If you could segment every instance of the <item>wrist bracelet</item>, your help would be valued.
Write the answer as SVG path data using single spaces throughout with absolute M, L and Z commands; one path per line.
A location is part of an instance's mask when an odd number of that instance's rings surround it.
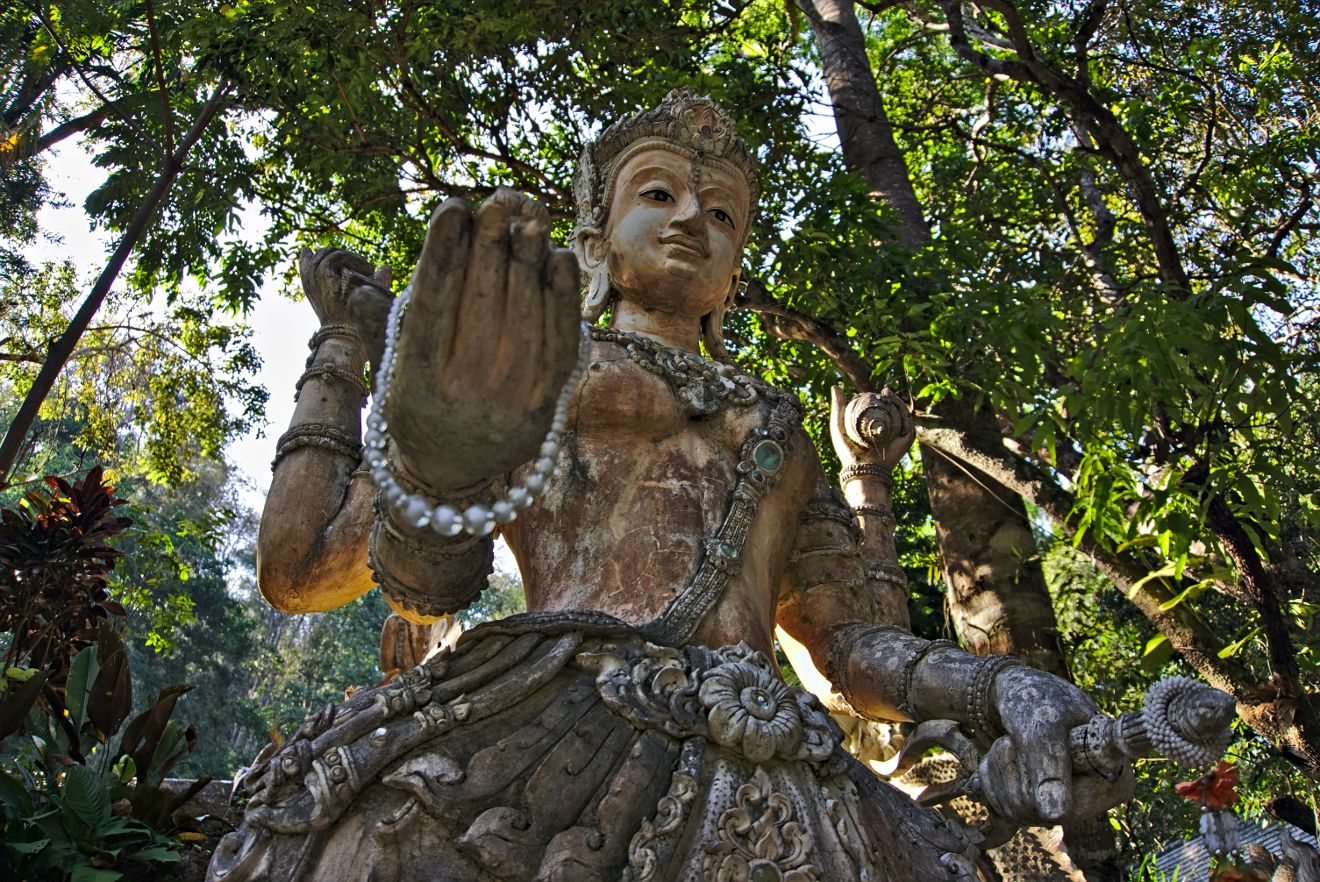
M 966 700 L 969 716 L 967 723 L 972 730 L 970 734 L 992 737 L 990 717 L 990 695 L 996 675 L 1008 667 L 1020 667 L 1024 664 L 1012 656 L 996 655 L 982 659 L 967 686 Z
M 938 649 L 959 649 L 958 645 L 952 641 L 941 639 L 937 639 L 929 642 L 915 653 L 905 665 L 902 677 L 903 687 L 903 697 L 898 709 L 906 714 L 915 721 L 919 721 L 915 708 L 910 700 L 912 689 L 912 680 L 917 666 L 926 655 Z
M 877 505 L 859 505 L 852 510 L 859 517 L 869 517 L 879 519 L 882 528 L 892 531 L 896 528 L 896 520 L 890 507 Z
M 892 468 L 876 463 L 859 462 L 841 467 L 839 475 L 839 485 L 845 484 L 850 481 L 863 476 L 876 478 L 887 487 L 892 485 Z
M 445 501 L 421 492 L 410 492 L 401 485 L 386 453 L 389 444 L 388 427 L 382 412 L 393 377 L 397 344 L 403 318 L 411 299 L 412 289 L 410 284 L 392 305 L 387 324 L 385 344 L 377 386 L 366 422 L 365 453 L 372 477 L 388 504 L 409 524 L 417 528 L 429 526 L 442 536 L 454 536 L 463 531 L 482 536 L 492 534 L 497 524 L 513 522 L 519 510 L 529 507 L 544 490 L 555 467 L 567 421 L 568 407 L 590 360 L 590 340 L 588 324 L 582 323 L 578 360 L 560 392 L 549 429 L 532 470 L 521 486 L 513 486 L 492 503 L 473 503 L 462 511 Z
M 327 378 L 340 380 L 350 384 L 360 395 L 364 405 L 367 401 L 368 389 L 365 381 L 360 374 L 346 368 L 330 363 L 325 363 L 312 366 L 305 371 L 296 383 L 295 390 L 295 401 L 297 401 L 303 387 L 308 380 L 315 378 Z
M 445 538 L 430 536 L 429 540 L 407 535 L 394 521 L 387 510 L 382 512 L 382 505 L 376 504 L 377 516 L 374 528 L 378 531 L 373 538 L 378 544 L 383 537 L 410 555 L 423 561 L 430 567 L 436 567 L 446 561 L 465 556 L 482 543 L 482 537 L 466 535 Z
M 281 436 L 276 445 L 276 454 L 272 464 L 273 472 L 286 455 L 296 449 L 308 446 L 319 447 L 355 460 L 361 457 L 362 445 L 346 431 L 334 424 L 311 422 L 292 427 Z

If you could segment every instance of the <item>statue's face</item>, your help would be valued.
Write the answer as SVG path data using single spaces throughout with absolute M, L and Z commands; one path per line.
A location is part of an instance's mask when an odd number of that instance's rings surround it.
M 613 285 L 621 297 L 652 309 L 698 317 L 709 314 L 727 298 L 738 275 L 741 246 L 750 211 L 749 188 L 741 175 L 717 162 L 704 163 L 697 169 L 689 159 L 659 148 L 643 151 L 629 158 L 617 174 L 605 234 L 608 264 Z

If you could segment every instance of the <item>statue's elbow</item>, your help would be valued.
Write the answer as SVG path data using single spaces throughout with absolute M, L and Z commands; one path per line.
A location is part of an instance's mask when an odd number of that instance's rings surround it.
M 287 561 L 281 560 L 278 555 L 262 554 L 259 547 L 257 559 L 257 585 L 260 592 L 270 606 L 281 613 L 292 614 L 304 613 L 314 611 L 309 605 L 305 586 L 294 575 L 294 568 L 289 566 Z
M 280 553 L 264 553 L 259 541 L 256 566 L 258 589 L 269 604 L 281 613 L 296 614 L 325 612 L 343 606 L 375 586 L 369 568 L 351 565 L 356 559 L 339 556 L 302 558 Z

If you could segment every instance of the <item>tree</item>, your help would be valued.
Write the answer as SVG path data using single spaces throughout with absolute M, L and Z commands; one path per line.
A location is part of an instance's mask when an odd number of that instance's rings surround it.
M 188 25 L 198 10 L 186 3 L 112 5 L 80 2 L 56 5 L 30 2 L 6 10 L 0 20 L 4 70 L 0 103 L 3 167 L 15 167 L 16 188 L 6 187 L 5 200 L 14 217 L 6 223 L 0 250 L 5 264 L 22 271 L 27 264 L 14 250 L 37 237 L 36 209 L 51 192 L 43 177 L 43 154 L 73 134 L 84 134 L 98 154 L 97 163 L 112 170 L 105 183 L 88 201 L 94 218 L 122 235 L 101 273 L 62 333 L 50 343 L 0 443 L 0 485 L 7 482 L 43 402 L 132 254 L 142 245 L 133 279 L 137 291 L 150 293 L 158 282 L 178 291 L 185 269 L 205 278 L 206 256 L 216 253 L 215 237 L 237 209 L 238 178 L 231 173 L 243 157 L 240 143 L 211 123 L 230 103 L 228 82 L 206 78 L 192 54 L 197 50 Z M 189 210 L 161 213 L 171 198 L 190 199 Z

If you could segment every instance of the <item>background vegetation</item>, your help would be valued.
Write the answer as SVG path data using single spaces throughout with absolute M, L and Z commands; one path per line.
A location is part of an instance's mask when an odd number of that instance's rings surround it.
M 127 645 L 143 696 L 176 681 L 197 684 L 177 710 L 202 736 L 178 769 L 227 776 L 270 735 L 375 674 L 373 645 L 383 609 L 375 596 L 316 620 L 277 616 L 262 605 L 251 584 L 252 512 L 241 510 L 221 452 L 259 417 L 266 393 L 250 381 L 257 361 L 244 327 L 266 276 L 289 278 L 298 247 L 339 244 L 407 275 L 431 207 L 454 193 L 478 200 L 499 183 L 536 194 L 569 233 L 572 168 L 581 145 L 601 124 L 685 84 L 734 108 L 762 159 L 764 196 L 747 255 L 749 290 L 729 329 L 738 360 L 804 395 L 819 435 L 831 384 L 904 391 L 921 417 L 920 445 L 899 485 L 900 547 L 914 587 L 914 626 L 928 637 L 946 631 L 976 651 L 1012 651 L 1078 679 L 1109 712 L 1129 708 L 1158 672 L 1193 671 L 1238 698 L 1247 805 L 1292 795 L 1314 806 L 1320 771 L 1320 607 L 1317 217 L 1320 16 L 1308 4 L 1161 0 L 834 2 L 633 2 L 567 7 L 549 0 L 337 3 L 21 0 L 0 11 L 0 411 L 9 427 L 0 460 L 10 503 L 40 474 L 76 475 L 104 461 L 133 522 L 122 537 L 110 592 L 127 608 Z M 97 279 L 80 279 L 66 264 L 32 264 L 40 208 L 60 198 L 45 178 L 50 149 L 78 137 L 104 179 L 85 207 L 121 244 Z M 1140 800 L 1114 819 L 1131 854 L 1190 831 L 1190 817 L 1167 809 L 1168 770 L 1147 765 Z

